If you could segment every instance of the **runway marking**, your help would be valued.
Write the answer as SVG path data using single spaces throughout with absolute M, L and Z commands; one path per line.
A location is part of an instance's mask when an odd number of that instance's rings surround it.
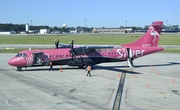
M 16 53 L 0 53 L 0 55 L 4 55 L 2 56 L 7 55 L 16 55 Z
M 30 90 L 35 88 L 31 88 L 7 100 L 6 100 L 6 104 L 15 107 L 25 108 L 23 106 L 15 106 L 16 105 L 10 104 L 10 101 L 16 98 L 16 97 L 21 96 L 23 94 L 29 91 Z M 25 109 L 26 109 L 26 108 Z
M 112 110 L 120 110 L 121 99 L 122 97 L 123 89 L 126 75 L 126 73 L 122 73 L 122 75 L 121 75 L 118 87 L 117 92 L 115 97 L 113 106 Z

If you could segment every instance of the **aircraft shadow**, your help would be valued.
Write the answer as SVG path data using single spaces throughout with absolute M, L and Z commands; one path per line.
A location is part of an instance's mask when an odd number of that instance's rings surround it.
M 125 73 L 134 74 L 141 74 L 143 73 L 132 71 L 130 71 L 134 69 L 125 70 L 123 69 L 119 69 L 122 68 L 130 68 L 127 66 L 94 66 L 94 68 L 95 70 L 102 69 L 111 71 L 123 73 L 121 72 Z
M 124 72 L 132 74 L 141 74 L 143 73 L 130 71 L 129 70 L 119 69 L 120 68 L 129 68 L 129 66 L 101 66 L 97 65 L 93 67 L 96 69 L 96 68 L 99 69 L 103 69 L 117 72 Z M 153 65 L 154 66 L 153 67 L 168 66 L 176 65 L 180 65 L 180 63 L 174 62 L 167 62 L 167 64 L 157 64 Z M 135 68 L 149 67 L 153 66 L 151 65 L 135 65 Z
M 103 69 L 106 70 L 118 72 L 125 72 L 131 74 L 142 74 L 142 73 L 125 70 L 121 69 L 118 68 L 126 68 L 124 67 L 128 68 L 128 66 L 114 66 L 116 67 L 112 66 L 104 66 L 106 67 L 102 66 L 99 66 L 95 65 L 94 67 L 93 65 L 93 70 Z M 40 68 L 36 67 L 38 68 L 28 69 L 29 68 L 21 70 L 22 72 L 25 71 L 49 71 L 49 69 L 50 68 Z M 65 66 L 62 70 L 62 71 L 67 70 L 77 70 L 75 69 L 81 70 L 79 69 L 83 70 L 84 72 L 85 68 L 81 68 L 83 69 L 80 68 L 76 68 L 74 67 L 70 68 L 72 67 L 66 67 L 65 69 Z M 53 71 L 60 71 L 60 68 L 53 68 L 53 70 L 50 70 L 50 72 Z
M 168 62 L 165 64 L 161 64 L 149 65 L 150 64 L 146 65 L 135 65 L 135 68 L 150 67 L 153 66 L 155 67 L 168 66 L 176 65 L 180 65 L 180 63 L 174 62 Z M 129 66 L 114 66 L 113 67 L 120 68 L 129 68 Z M 107 67 L 111 67 L 113 66 L 106 66 Z M 103 67 L 105 67 L 104 65 Z
M 106 70 L 118 72 L 125 72 L 131 74 L 143 74 L 139 72 L 135 72 L 130 70 L 124 70 L 125 67 L 126 68 L 129 68 L 129 66 L 105 66 L 95 65 L 94 67 L 93 65 L 93 70 L 103 69 Z M 168 66 L 176 65 L 180 65 L 180 63 L 176 62 L 168 62 L 165 64 L 157 64 L 153 65 L 154 66 L 153 67 Z M 49 71 L 49 67 L 45 68 L 37 68 L 39 67 L 31 69 L 26 68 L 28 69 L 24 69 L 21 71 Z M 81 69 L 81 68 L 71 67 L 63 67 L 62 71 L 65 70 L 74 70 L 79 69 L 77 70 Z M 151 65 L 135 65 L 135 68 L 149 67 L 153 66 Z M 60 71 L 60 68 L 55 67 L 54 66 L 53 71 Z M 85 70 L 85 68 L 82 68 L 83 69 L 81 70 Z M 122 68 L 123 68 L 123 69 L 120 69 Z
M 21 70 L 22 71 L 50 71 L 49 70 L 49 68 L 50 67 L 44 68 L 35 67 L 32 69 L 27 69 L 29 68 Z M 78 69 L 79 71 L 80 68 L 71 67 L 65 68 L 63 66 L 62 71 L 65 70 L 71 70 Z M 52 70 L 50 70 L 51 71 L 60 71 L 60 68 L 55 67 L 54 66 Z M 84 70 L 84 69 L 83 68 L 83 70 Z
M 169 66 L 176 65 L 180 65 L 180 63 L 174 62 L 167 62 L 167 64 L 161 64 L 149 65 L 137 65 L 136 68 L 147 67 L 151 67 L 152 66 L 156 67 L 165 66 Z

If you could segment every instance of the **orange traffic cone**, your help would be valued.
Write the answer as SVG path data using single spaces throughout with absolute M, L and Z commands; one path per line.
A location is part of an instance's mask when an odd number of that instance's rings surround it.
M 120 77 L 120 73 L 119 72 L 118 77 Z
M 160 75 L 160 72 L 158 72 L 158 75 Z
M 154 68 L 151 69 L 154 70 Z
M 150 84 L 148 82 L 147 86 L 150 87 Z
M 134 77 L 135 78 L 137 78 L 135 74 Z
M 172 81 L 173 82 L 175 82 L 173 78 Z

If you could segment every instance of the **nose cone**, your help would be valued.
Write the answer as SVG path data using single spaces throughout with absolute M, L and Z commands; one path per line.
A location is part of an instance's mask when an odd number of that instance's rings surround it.
M 12 66 L 16 66 L 17 65 L 17 61 L 16 58 L 13 58 L 9 60 L 8 63 L 8 64 Z
M 8 63 L 9 65 L 13 66 L 14 65 L 14 61 L 13 60 L 9 60 Z

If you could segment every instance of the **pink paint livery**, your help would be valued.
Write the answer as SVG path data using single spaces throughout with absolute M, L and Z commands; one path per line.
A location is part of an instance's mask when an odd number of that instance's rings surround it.
M 55 65 L 64 65 L 77 66 L 82 67 L 88 65 L 93 65 L 101 63 L 112 62 L 116 62 L 127 61 L 129 66 L 132 68 L 134 67 L 133 60 L 140 57 L 156 52 L 163 50 L 163 48 L 161 47 L 157 47 L 159 41 L 163 23 L 162 21 L 156 21 L 151 24 L 151 25 L 146 34 L 145 34 L 138 40 L 134 42 L 126 44 L 121 45 L 116 47 L 108 46 L 84 46 L 74 47 L 73 44 L 73 40 L 70 46 L 67 46 L 63 48 L 59 48 L 58 49 L 58 45 L 56 45 L 57 48 L 55 49 L 32 50 L 25 50 L 20 52 L 14 57 L 8 61 L 9 65 L 17 67 L 18 70 L 21 70 L 23 66 L 24 67 L 28 67 L 33 66 L 31 67 L 38 66 L 49 66 L 49 62 L 52 61 L 54 66 Z

